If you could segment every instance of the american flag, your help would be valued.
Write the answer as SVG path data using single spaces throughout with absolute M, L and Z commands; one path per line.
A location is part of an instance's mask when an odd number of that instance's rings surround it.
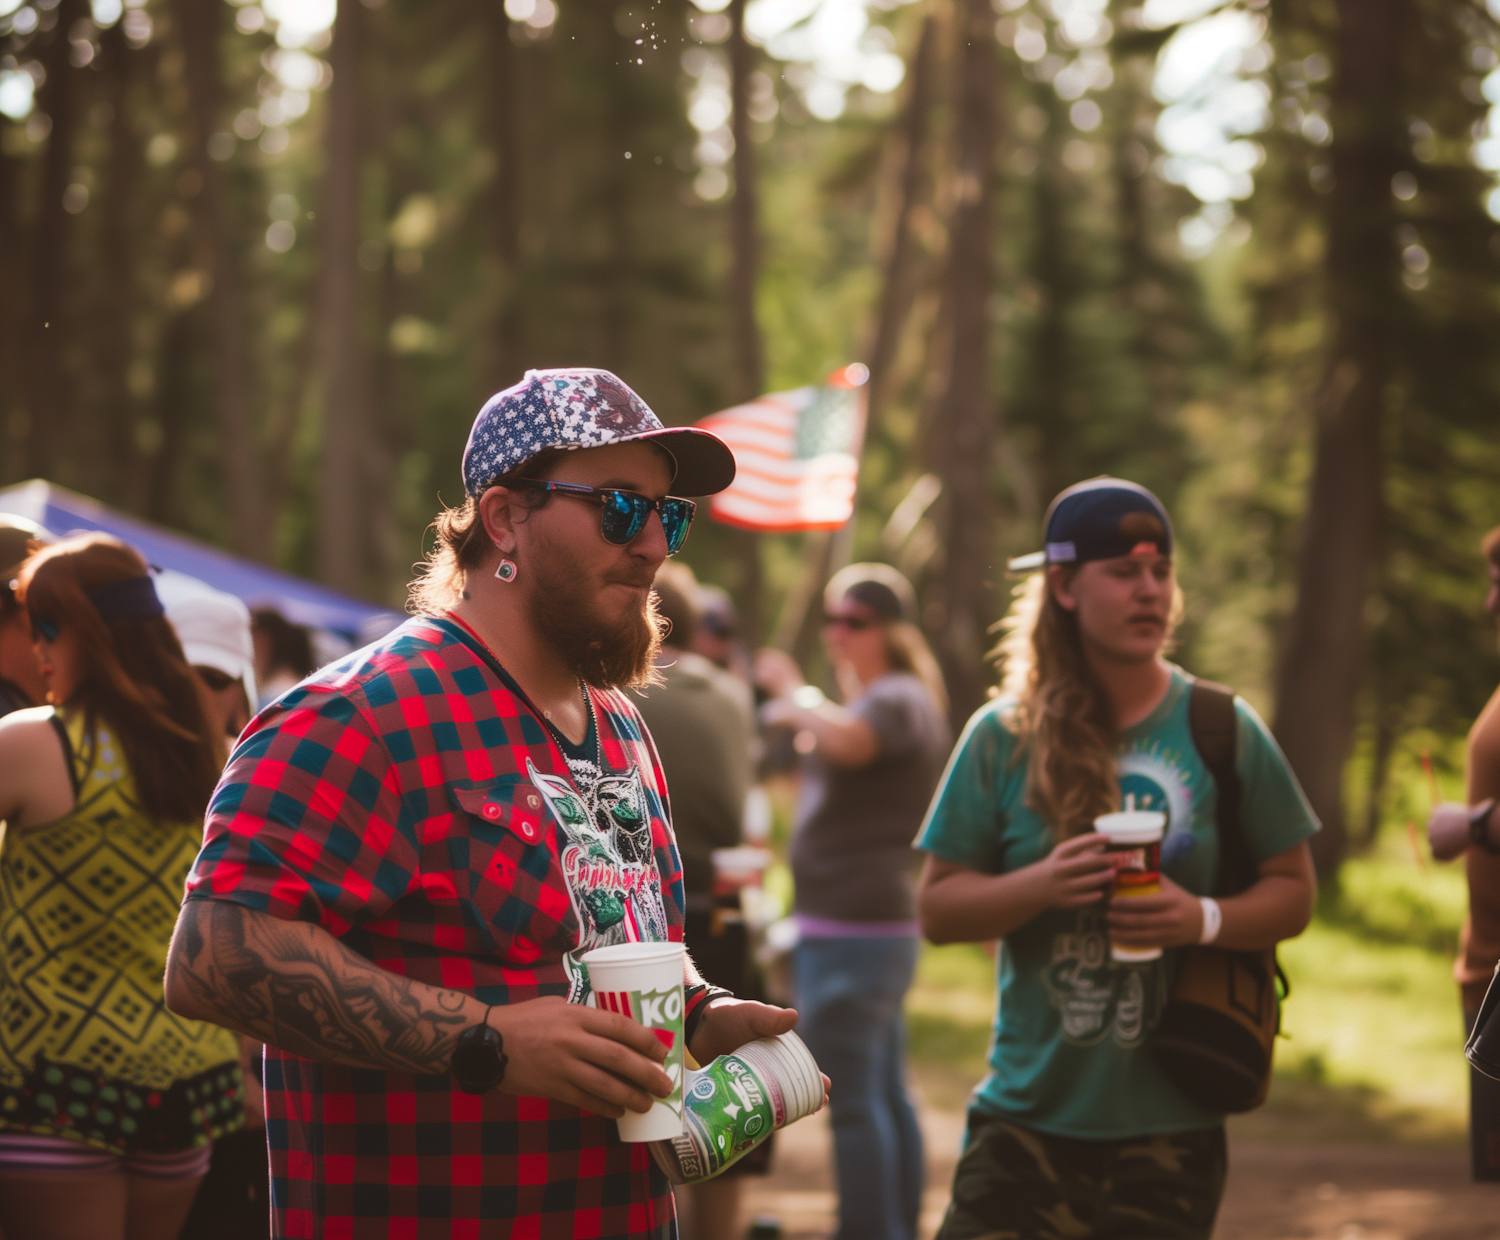
M 837 370 L 821 384 L 770 394 L 706 417 L 696 424 L 719 435 L 732 449 L 738 470 L 733 485 L 710 500 L 710 516 L 725 524 L 768 532 L 830 530 L 842 527 L 852 516 L 865 414 L 866 366 L 856 363 Z

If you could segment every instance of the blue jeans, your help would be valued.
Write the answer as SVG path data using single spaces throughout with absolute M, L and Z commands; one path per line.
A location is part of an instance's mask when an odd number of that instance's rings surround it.
M 905 1040 L 902 1001 L 914 975 L 918 940 L 904 937 L 803 939 L 795 952 L 795 987 L 800 1018 L 797 1031 L 831 1081 L 830 1114 L 834 1138 L 840 1207 L 836 1240 L 915 1240 L 925 1172 L 920 1128 L 904 1088 Z

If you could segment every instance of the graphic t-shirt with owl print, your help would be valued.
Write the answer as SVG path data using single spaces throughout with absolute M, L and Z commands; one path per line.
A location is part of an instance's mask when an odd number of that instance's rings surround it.
M 210 805 L 203 847 L 188 882 L 187 898 L 229 900 L 283 919 L 313 922 L 383 969 L 499 1005 L 550 996 L 586 1002 L 589 984 L 579 958 L 594 947 L 629 941 L 681 940 L 683 889 L 660 761 L 633 705 L 617 691 L 589 691 L 594 724 L 582 746 L 566 748 L 479 639 L 454 618 L 416 617 L 385 638 L 315 674 L 262 712 L 242 736 Z M 670 1188 L 643 1145 L 620 1143 L 613 1120 L 556 1102 L 493 1091 L 477 1098 L 455 1090 L 451 1078 L 355 1070 L 267 1048 L 266 1081 L 274 1235 L 371 1237 L 470 1234 L 441 1220 L 505 1220 L 514 1236 L 667 1236 L 675 1218 Z

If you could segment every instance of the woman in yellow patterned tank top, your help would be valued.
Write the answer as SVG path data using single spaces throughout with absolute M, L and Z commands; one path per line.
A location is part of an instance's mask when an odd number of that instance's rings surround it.
M 15 592 L 27 610 L 51 704 L 0 718 L 0 809 L 7 831 L 0 862 L 0 1231 L 14 1240 L 86 1236 L 109 1240 L 175 1240 L 206 1166 L 212 1139 L 240 1126 L 243 1092 L 235 1036 L 223 1028 L 176 1017 L 162 1002 L 164 963 L 187 872 L 201 843 L 202 816 L 219 770 L 218 745 L 207 723 L 198 689 L 139 554 L 111 537 L 95 533 L 66 540 L 34 554 L 20 568 Z

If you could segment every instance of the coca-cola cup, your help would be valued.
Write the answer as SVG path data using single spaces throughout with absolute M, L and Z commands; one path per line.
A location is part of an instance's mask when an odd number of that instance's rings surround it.
M 589 973 L 593 1002 L 599 1009 L 617 1012 L 646 1027 L 667 1047 L 668 1055 L 661 1068 L 673 1082 L 673 1090 L 667 1098 L 654 1098 L 652 1108 L 644 1114 L 628 1111 L 616 1121 L 620 1139 L 625 1142 L 649 1142 L 680 1136 L 683 1132 L 683 1083 L 684 949 L 682 943 L 629 943 L 594 949 L 581 957 Z
M 1133 796 L 1126 796 L 1126 810 L 1100 816 L 1094 820 L 1095 830 L 1108 838 L 1105 854 L 1115 872 L 1110 889 L 1110 900 L 1119 900 L 1155 894 L 1160 891 L 1159 854 L 1167 819 L 1166 814 L 1155 811 L 1135 810 Z M 1111 957 L 1115 962 L 1138 963 L 1158 959 L 1162 954 L 1161 947 L 1132 947 L 1111 942 Z

